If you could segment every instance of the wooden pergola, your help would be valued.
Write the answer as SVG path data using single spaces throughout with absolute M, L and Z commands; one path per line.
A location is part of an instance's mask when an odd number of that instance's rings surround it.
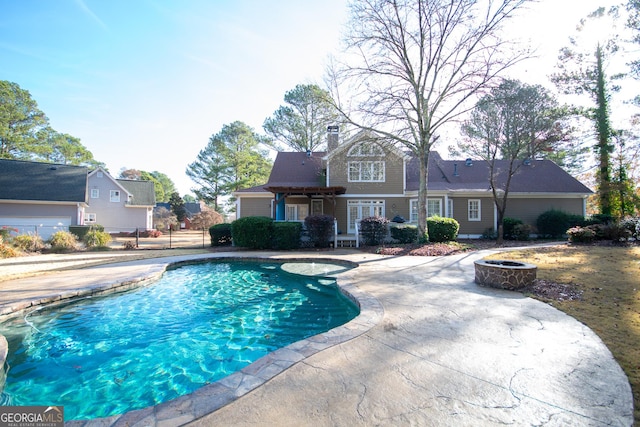
M 330 187 L 324 186 L 302 186 L 298 187 L 294 186 L 270 186 L 265 188 L 266 190 L 274 194 L 275 201 L 274 205 L 276 206 L 287 197 L 292 196 L 306 196 L 310 198 L 314 196 L 322 196 L 323 199 L 331 202 L 332 206 L 332 214 L 335 219 L 336 202 L 335 197 L 346 193 L 346 187 L 334 186 Z

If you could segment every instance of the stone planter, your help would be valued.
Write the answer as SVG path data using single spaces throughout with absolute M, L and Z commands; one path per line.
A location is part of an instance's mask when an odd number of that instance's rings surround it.
M 537 265 L 506 260 L 479 260 L 474 262 L 475 266 L 475 282 L 480 285 L 503 289 L 512 290 L 519 289 L 531 285 L 536 278 L 537 270 Z

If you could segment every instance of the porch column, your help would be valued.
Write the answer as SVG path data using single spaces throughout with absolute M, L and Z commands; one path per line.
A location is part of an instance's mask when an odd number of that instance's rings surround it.
M 277 201 L 276 205 L 275 220 L 278 221 L 284 221 L 285 219 L 285 198 L 283 193 L 277 193 L 276 196 L 276 201 Z

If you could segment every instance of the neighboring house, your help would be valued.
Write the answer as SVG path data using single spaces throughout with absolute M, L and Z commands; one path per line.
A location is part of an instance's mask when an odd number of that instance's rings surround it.
M 5 226 L 17 229 L 19 234 L 37 234 L 45 240 L 58 230 L 68 230 L 69 226 L 83 224 L 87 199 L 87 181 L 88 171 L 86 167 L 24 161 L 0 159 L 0 227 Z
M 278 152 L 268 182 L 264 185 L 235 191 L 237 218 L 249 216 L 268 216 L 277 220 L 302 221 L 307 215 L 328 214 L 336 217 L 339 233 L 350 235 L 355 234 L 357 221 L 369 216 L 382 216 L 391 220 L 398 216 L 410 223 L 417 223 L 418 209 L 419 165 L 417 158 L 398 149 L 384 146 L 378 143 L 365 132 L 361 132 L 338 146 L 337 130 L 330 126 L 328 152 Z M 488 229 L 497 230 L 497 214 L 489 186 L 489 167 L 485 161 L 461 160 L 443 160 L 437 152 L 431 152 L 429 163 L 427 214 L 455 218 L 460 224 L 459 237 L 478 238 Z M 550 160 L 524 161 L 510 183 L 506 217 L 516 218 L 534 226 L 539 215 L 547 210 L 554 209 L 581 215 L 586 215 L 586 198 L 593 192 Z M 498 161 L 499 169 L 506 170 L 507 162 Z
M 154 184 L 150 181 L 119 179 L 114 178 L 101 167 L 88 174 L 88 206 L 85 211 L 84 224 L 97 224 L 102 225 L 107 233 L 132 232 L 136 230 L 148 230 L 153 228 L 153 210 L 156 204 L 155 197 Z
M 202 212 L 205 205 L 205 203 L 201 201 L 196 202 L 188 202 L 184 203 L 185 213 L 185 218 L 180 223 L 180 229 L 191 229 L 191 221 L 194 216 Z M 172 211 L 170 203 L 164 202 L 156 204 L 156 208 L 165 207 L 168 211 Z

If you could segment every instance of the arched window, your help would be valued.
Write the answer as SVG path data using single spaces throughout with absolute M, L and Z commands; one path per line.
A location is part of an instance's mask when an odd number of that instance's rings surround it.
M 373 142 L 369 141 L 365 141 L 354 146 L 348 152 L 347 156 L 352 157 L 361 157 L 380 156 L 384 156 L 384 152 L 378 143 Z

